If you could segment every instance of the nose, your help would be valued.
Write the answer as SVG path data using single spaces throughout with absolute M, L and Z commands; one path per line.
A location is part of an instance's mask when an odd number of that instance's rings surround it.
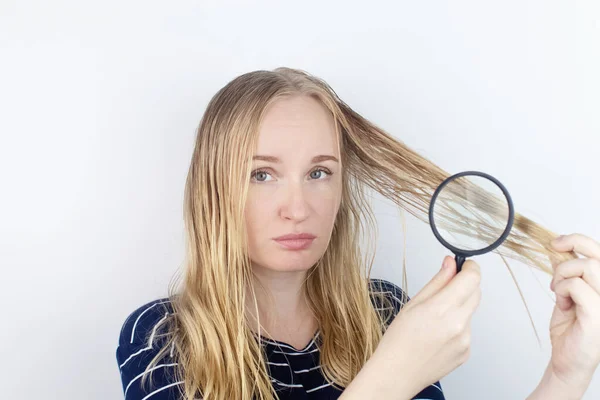
M 280 211 L 281 218 L 297 221 L 303 221 L 309 216 L 309 206 L 306 200 L 302 181 L 286 185 L 285 192 Z

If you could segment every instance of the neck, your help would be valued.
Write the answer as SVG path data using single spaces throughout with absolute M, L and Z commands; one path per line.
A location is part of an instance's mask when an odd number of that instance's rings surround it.
M 259 319 L 262 331 L 266 331 L 273 336 L 284 336 L 300 328 L 313 332 L 317 326 L 316 320 L 308 304 L 304 289 L 304 282 L 307 275 L 307 271 L 297 271 L 285 272 L 269 270 L 258 266 L 254 266 L 253 283 L 258 307 L 258 320 L 256 317 L 256 310 L 251 290 L 247 294 L 246 309 L 252 329 L 257 332 Z

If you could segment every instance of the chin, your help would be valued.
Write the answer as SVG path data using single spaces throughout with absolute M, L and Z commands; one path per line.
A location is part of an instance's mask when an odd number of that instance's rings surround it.
M 308 271 L 314 264 L 314 262 L 298 262 L 282 261 L 280 262 L 268 263 L 266 268 L 273 271 L 284 272 L 297 272 Z
M 317 257 L 313 254 L 299 254 L 302 252 L 293 252 L 298 254 L 290 254 L 291 252 L 276 257 L 271 257 L 267 260 L 262 260 L 262 262 L 255 263 L 262 268 L 272 271 L 283 272 L 300 272 L 307 271 L 313 267 L 317 261 L 319 257 Z

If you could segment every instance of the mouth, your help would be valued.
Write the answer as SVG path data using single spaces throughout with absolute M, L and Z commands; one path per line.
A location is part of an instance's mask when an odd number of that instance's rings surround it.
M 304 239 L 300 238 L 301 239 L 273 239 L 281 246 L 289 250 L 302 250 L 308 248 L 313 242 L 315 238 L 308 238 Z

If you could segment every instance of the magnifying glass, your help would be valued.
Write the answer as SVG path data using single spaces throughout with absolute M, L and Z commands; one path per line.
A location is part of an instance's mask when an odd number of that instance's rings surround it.
M 454 253 L 457 266 L 457 272 L 460 272 L 466 258 L 490 252 L 502 244 L 509 234 L 512 228 L 514 219 L 514 208 L 512 200 L 506 188 L 495 178 L 485 173 L 476 171 L 466 171 L 451 176 L 442 182 L 433 194 L 429 209 L 429 221 L 434 234 L 443 245 Z

